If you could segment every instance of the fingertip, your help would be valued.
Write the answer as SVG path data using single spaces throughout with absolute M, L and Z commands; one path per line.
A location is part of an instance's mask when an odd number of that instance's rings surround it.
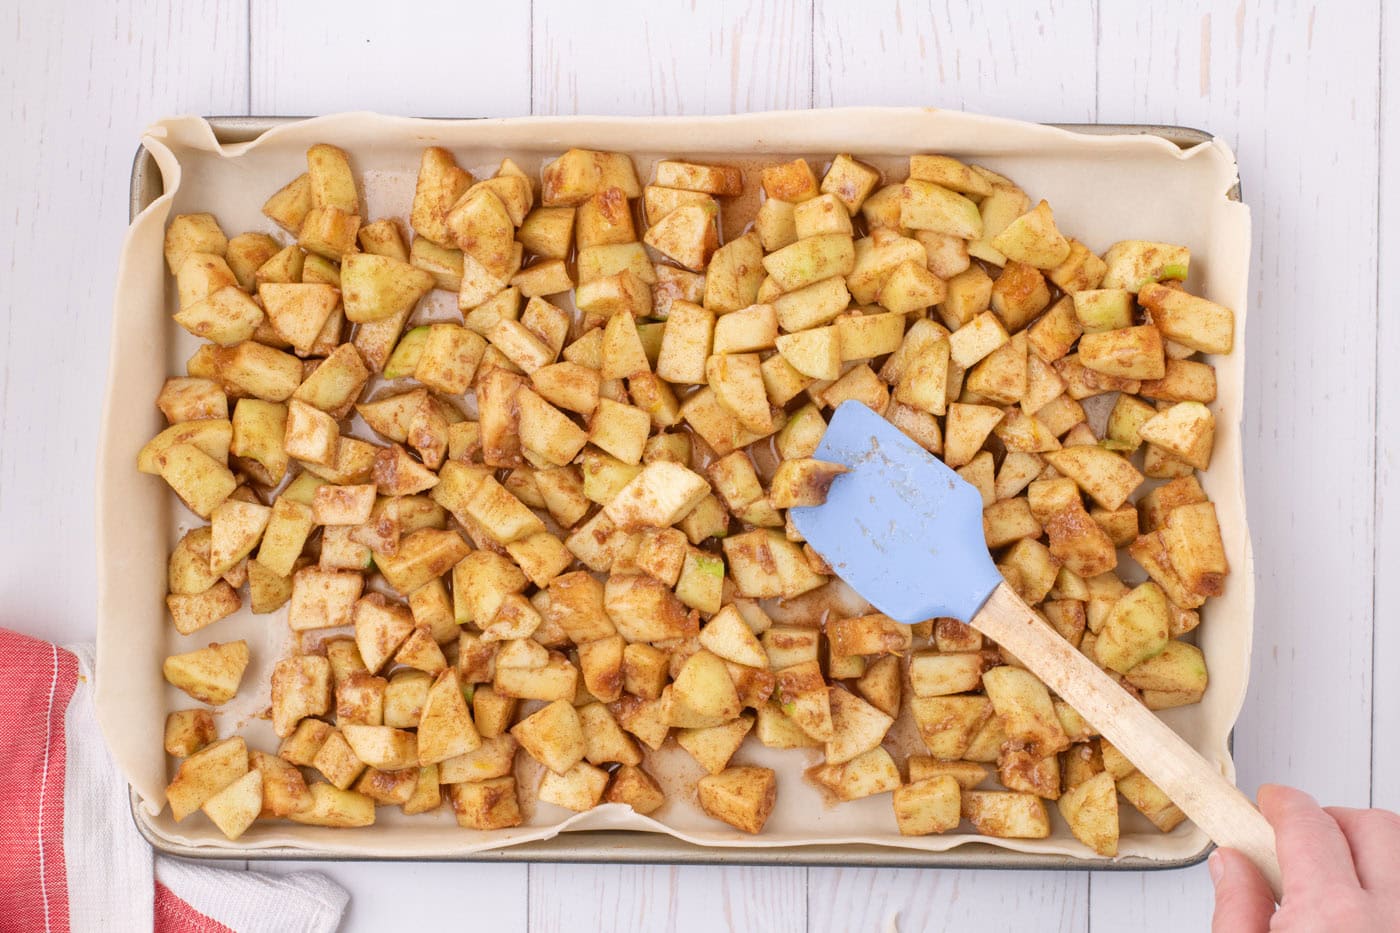
M 1319 809 L 1317 802 L 1311 795 L 1304 791 L 1287 785 L 1267 783 L 1260 786 L 1256 796 L 1261 810 L 1278 809 L 1293 806 L 1303 806 Z
M 1253 864 L 1241 851 L 1227 847 L 1219 847 L 1212 853 L 1208 862 L 1210 866 L 1212 875 L 1217 885 L 1227 880 L 1234 881 L 1239 877 L 1241 872 L 1251 875 L 1258 873 Z
M 1213 928 L 1218 933 L 1249 933 L 1266 930 L 1275 908 L 1272 894 L 1263 877 L 1241 852 L 1227 848 L 1217 848 L 1208 859 L 1208 869 L 1215 887 L 1216 899 Z

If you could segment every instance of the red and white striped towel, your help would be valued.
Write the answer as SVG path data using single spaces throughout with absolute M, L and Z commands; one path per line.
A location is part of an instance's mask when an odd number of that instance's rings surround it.
M 88 645 L 65 649 L 0 628 L 0 880 L 0 931 L 132 931 L 154 929 L 163 933 L 252 933 L 262 930 L 328 932 L 336 929 L 349 899 L 346 893 L 323 875 L 310 872 L 276 875 L 217 868 L 155 856 L 136 830 L 128 810 L 127 787 L 105 746 L 95 719 L 92 699 L 93 653 Z

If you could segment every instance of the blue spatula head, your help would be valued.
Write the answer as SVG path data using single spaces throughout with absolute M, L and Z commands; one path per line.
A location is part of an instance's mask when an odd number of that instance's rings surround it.
M 876 608 L 900 623 L 912 623 L 939 616 L 970 620 L 1002 579 L 987 550 L 982 523 L 982 499 L 978 490 L 861 402 L 846 401 L 837 408 L 814 457 L 847 466 L 850 471 L 835 478 L 824 505 L 789 510 L 796 528 L 838 575 Z

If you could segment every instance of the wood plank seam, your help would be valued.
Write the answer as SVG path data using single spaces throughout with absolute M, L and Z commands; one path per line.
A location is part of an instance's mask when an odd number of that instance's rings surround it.
M 1373 387 L 1373 435 L 1376 439 L 1373 459 L 1372 512 L 1377 526 L 1372 540 L 1371 619 L 1370 639 L 1371 649 L 1370 769 L 1368 775 L 1368 806 L 1376 807 L 1376 776 L 1379 748 L 1376 739 L 1377 710 L 1380 705 L 1381 691 L 1378 685 L 1377 655 L 1380 596 L 1379 574 L 1382 539 L 1380 524 L 1382 512 L 1383 407 L 1385 403 L 1381 390 L 1383 382 L 1381 362 L 1383 321 L 1377 313 L 1377 338 L 1373 345 L 1375 381 Z M 1381 2 L 1378 6 L 1377 91 L 1377 187 L 1376 209 L 1377 248 L 1375 306 L 1379 313 L 1382 295 L 1382 259 L 1386 254 L 1386 227 L 1383 219 L 1385 180 L 1384 160 L 1386 123 L 1385 94 L 1386 69 L 1385 64 L 1385 5 Z

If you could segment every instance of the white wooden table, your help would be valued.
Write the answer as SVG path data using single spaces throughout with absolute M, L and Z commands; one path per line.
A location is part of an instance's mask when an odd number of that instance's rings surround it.
M 1334 804 L 1400 806 L 1400 706 L 1400 388 L 1400 302 L 1380 267 L 1400 258 L 1400 70 L 1381 63 L 1400 54 L 1400 15 L 1382 16 L 1380 0 L 1336 0 L 1327 4 L 1224 2 L 809 0 L 514 0 L 383 4 L 382 0 L 183 0 L 23 0 L 5 5 L 0 30 L 0 328 L 0 624 L 61 642 L 94 636 L 93 465 L 116 257 L 126 219 L 128 167 L 141 127 L 162 114 L 307 114 L 360 108 L 419 115 L 706 113 L 849 104 L 927 104 L 1038 120 L 1179 123 L 1211 129 L 1235 147 L 1255 224 L 1245 459 L 1259 584 L 1253 681 L 1234 745 L 1245 789 L 1271 779 L 1299 784 Z M 492 930 L 664 929 L 827 930 L 1202 930 L 1212 909 L 1204 867 L 1174 873 L 1110 874 L 722 868 L 329 864 L 321 867 L 353 892 L 347 930 L 412 929 L 415 922 L 453 916 Z

